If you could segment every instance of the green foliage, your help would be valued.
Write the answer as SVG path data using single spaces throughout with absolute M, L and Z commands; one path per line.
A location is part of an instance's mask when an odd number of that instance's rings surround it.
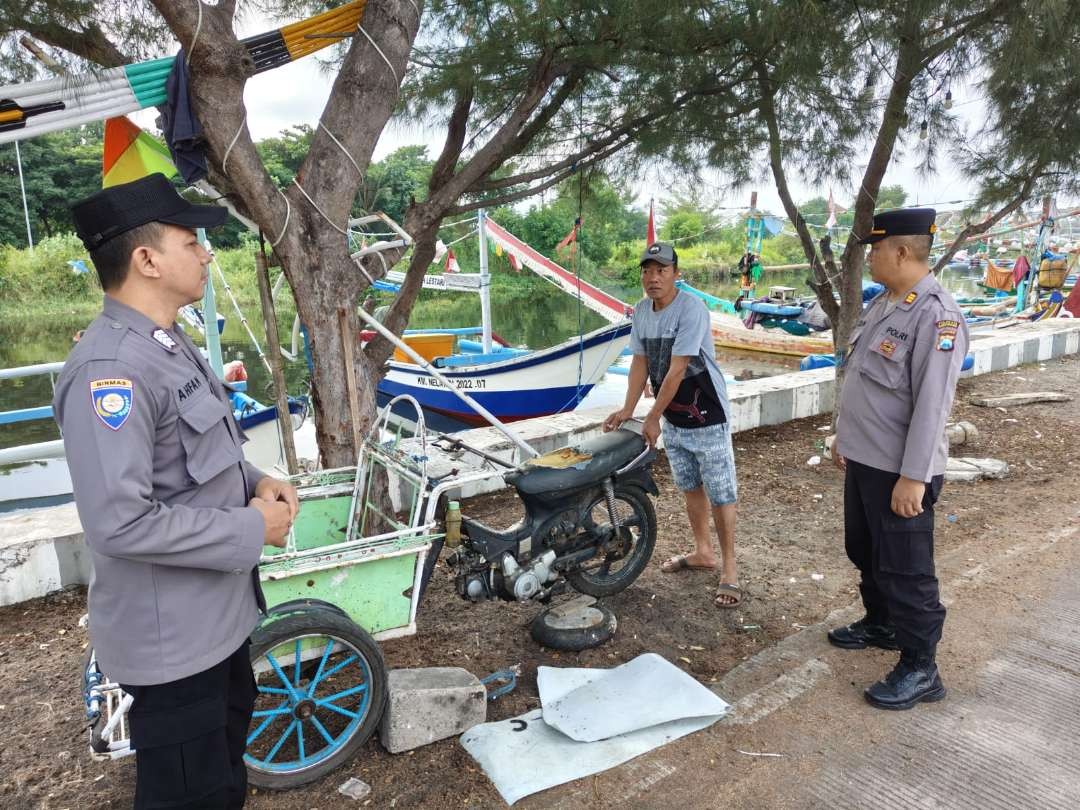
M 71 203 L 101 189 L 101 151 L 102 125 L 96 124 L 48 134 L 21 142 L 19 146 L 31 227 L 35 241 L 75 229 L 69 212 Z M 26 246 L 27 240 L 15 148 L 11 143 L 0 146 L 0 243 Z
M 32 251 L 11 246 L 0 246 L 0 312 L 6 317 L 32 313 L 76 311 L 96 311 L 101 301 L 101 290 L 93 267 L 81 242 L 71 233 L 43 239 Z M 215 256 L 233 293 L 248 312 L 249 317 L 259 309 L 259 293 L 254 267 L 254 243 L 250 241 L 239 248 L 228 250 L 215 250 Z M 218 295 L 218 310 L 232 317 L 232 307 L 215 270 L 214 279 Z M 90 273 L 75 274 L 67 261 L 82 258 Z M 291 297 L 287 293 L 278 297 L 278 308 L 290 311 L 294 309 Z M 272 281 L 276 271 L 272 270 Z
M 100 304 L 101 289 L 81 243 L 72 233 L 42 239 L 32 250 L 0 245 L 0 308 L 13 313 L 24 307 L 40 308 L 44 302 L 68 305 Z M 83 257 L 90 272 L 77 275 L 67 261 Z
M 422 200 L 426 194 L 433 163 L 427 156 L 427 146 L 413 145 L 399 148 L 380 161 L 370 165 L 354 209 L 358 213 L 382 211 L 399 223 L 403 223 L 408 206 L 413 199 Z

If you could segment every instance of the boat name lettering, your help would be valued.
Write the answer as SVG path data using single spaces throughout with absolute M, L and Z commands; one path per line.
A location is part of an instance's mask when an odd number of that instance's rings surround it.
M 452 380 L 455 387 L 459 389 L 480 390 L 486 389 L 486 378 L 461 378 Z M 416 381 L 416 385 L 437 388 L 443 385 L 437 378 L 417 376 Z

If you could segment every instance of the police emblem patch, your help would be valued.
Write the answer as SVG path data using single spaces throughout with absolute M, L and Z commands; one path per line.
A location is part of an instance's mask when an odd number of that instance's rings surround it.
M 940 320 L 936 322 L 938 332 L 936 349 L 939 351 L 952 351 L 955 344 L 955 339 L 959 326 L 959 322 L 955 320 Z
M 91 396 L 95 413 L 105 425 L 113 430 L 118 430 L 127 420 L 131 412 L 133 404 L 133 385 L 131 380 L 119 378 L 110 378 L 90 381 Z
M 878 349 L 881 353 L 891 357 L 896 348 L 896 343 L 890 340 L 883 340 L 879 346 Z
M 152 337 L 163 346 L 169 349 L 175 348 L 177 344 L 169 334 L 165 330 L 158 328 L 152 333 Z

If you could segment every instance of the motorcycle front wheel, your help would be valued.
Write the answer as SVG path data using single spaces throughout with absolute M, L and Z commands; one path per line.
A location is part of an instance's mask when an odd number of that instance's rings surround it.
M 648 496 L 641 488 L 617 485 L 614 489 L 615 510 L 619 528 L 613 531 L 606 498 L 602 495 L 593 500 L 586 511 L 583 528 L 587 532 L 608 538 L 595 556 L 567 574 L 567 580 L 575 590 L 598 598 L 612 595 L 625 589 L 639 576 L 649 562 L 655 545 L 656 533 L 656 514 Z

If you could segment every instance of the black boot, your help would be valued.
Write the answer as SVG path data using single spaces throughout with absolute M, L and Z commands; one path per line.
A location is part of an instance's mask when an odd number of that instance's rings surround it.
M 893 710 L 905 710 L 911 708 L 920 702 L 935 702 L 945 698 L 946 692 L 941 680 L 933 651 L 926 652 L 904 649 L 896 666 L 884 679 L 867 688 L 864 693 L 866 700 L 877 708 Z
M 872 621 L 869 616 L 864 618 L 852 624 L 830 630 L 827 635 L 829 642 L 835 646 L 847 649 L 864 649 L 871 646 L 889 650 L 899 650 L 893 627 Z

